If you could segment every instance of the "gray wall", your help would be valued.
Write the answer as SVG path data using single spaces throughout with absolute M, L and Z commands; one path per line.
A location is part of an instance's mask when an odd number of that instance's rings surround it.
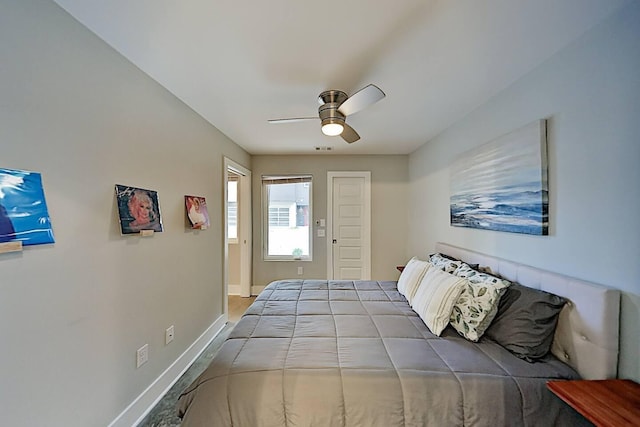
M 223 155 L 250 168 L 250 156 L 50 1 L 1 1 L 0 8 L 0 167 L 41 171 L 56 240 L 54 245 L 28 247 L 21 253 L 0 255 L 0 379 L 1 424 L 15 426 L 105 426 L 113 420 L 192 344 L 223 313 L 222 284 L 223 233 L 221 228 Z M 114 193 L 116 183 L 158 190 L 165 231 L 148 238 L 120 236 Z M 213 224 L 209 230 L 197 232 L 187 228 L 184 201 L 185 193 L 206 196 Z M 135 369 L 135 351 L 148 342 L 150 361 L 139 369 Z M 175 325 L 175 342 L 164 346 L 164 331 L 171 324 Z
M 328 237 L 317 237 L 314 226 L 313 249 L 313 262 L 293 261 L 263 261 L 262 244 L 262 199 L 261 176 L 273 174 L 311 174 L 313 178 L 313 198 L 312 203 L 313 221 L 327 217 L 327 171 L 371 171 L 371 232 L 371 252 L 372 278 L 379 280 L 395 280 L 398 276 L 396 265 L 405 263 L 407 229 L 406 218 L 407 194 L 407 172 L 408 156 L 351 156 L 311 155 L 307 156 L 252 156 L 252 172 L 253 180 L 252 193 L 254 242 L 253 243 L 253 286 L 264 286 L 273 280 L 285 278 L 327 278 L 327 246 Z M 297 274 L 297 266 L 302 266 L 305 272 L 301 277 Z
M 228 249 L 228 269 L 228 281 L 229 285 L 240 285 L 240 278 L 241 274 L 240 261 L 241 260 L 240 251 L 241 246 L 236 243 L 230 243 Z M 239 287 L 238 290 L 239 293 Z
M 621 289 L 624 293 L 622 300 L 620 377 L 640 379 L 640 245 L 640 142 L 640 3 L 634 2 L 631 6 L 588 33 L 580 39 L 410 156 L 409 255 L 423 255 L 431 251 L 436 241 L 443 241 Z M 540 118 L 548 118 L 549 177 L 550 189 L 550 236 L 541 237 L 450 227 L 449 222 L 449 165 L 461 153 Z

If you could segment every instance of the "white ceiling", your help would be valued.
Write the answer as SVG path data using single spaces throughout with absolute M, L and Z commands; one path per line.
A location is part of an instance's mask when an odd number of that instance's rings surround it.
M 338 154 L 408 154 L 482 104 L 631 0 L 272 0 L 266 1 L 208 0 L 55 0 L 61 7 L 251 154 L 276 154 L 313 153 L 315 146 L 329 146 Z M 323 136 L 318 121 L 274 125 L 266 122 L 273 118 L 317 116 L 317 95 L 325 89 L 339 89 L 351 94 L 371 82 L 387 93 L 387 98 L 346 119 L 362 138 L 351 146 L 338 137 Z

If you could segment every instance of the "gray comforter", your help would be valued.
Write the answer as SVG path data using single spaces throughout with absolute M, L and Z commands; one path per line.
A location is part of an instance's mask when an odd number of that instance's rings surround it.
M 469 342 L 448 327 L 441 338 L 433 335 L 396 289 L 396 282 L 287 280 L 272 283 L 266 287 L 236 326 L 206 371 L 187 388 L 179 399 L 179 413 L 183 420 L 182 426 L 385 426 L 529 426 L 578 425 L 583 422 L 577 414 L 546 389 L 546 380 L 556 378 L 577 378 L 577 373 L 550 355 L 543 362 L 529 363 L 517 358 L 494 342 L 484 338 L 480 343 Z

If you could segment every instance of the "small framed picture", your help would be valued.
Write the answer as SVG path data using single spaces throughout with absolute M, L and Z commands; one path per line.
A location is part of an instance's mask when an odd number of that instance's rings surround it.
M 193 229 L 207 229 L 210 225 L 210 221 L 206 201 L 204 197 L 197 196 L 185 195 L 185 201 L 187 214 L 190 222 Z
M 158 196 L 156 191 L 121 185 L 116 185 L 115 189 L 117 200 L 122 235 L 131 234 L 138 234 L 145 230 L 152 230 L 155 232 L 162 232 L 163 228 L 159 205 Z

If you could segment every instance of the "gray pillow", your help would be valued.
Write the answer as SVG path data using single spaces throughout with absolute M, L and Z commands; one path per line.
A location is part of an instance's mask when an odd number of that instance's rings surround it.
M 501 297 L 496 316 L 484 335 L 493 340 L 522 359 L 531 362 L 543 357 L 549 352 L 552 343 L 559 314 L 567 300 L 563 298 L 550 293 L 513 283 Z

